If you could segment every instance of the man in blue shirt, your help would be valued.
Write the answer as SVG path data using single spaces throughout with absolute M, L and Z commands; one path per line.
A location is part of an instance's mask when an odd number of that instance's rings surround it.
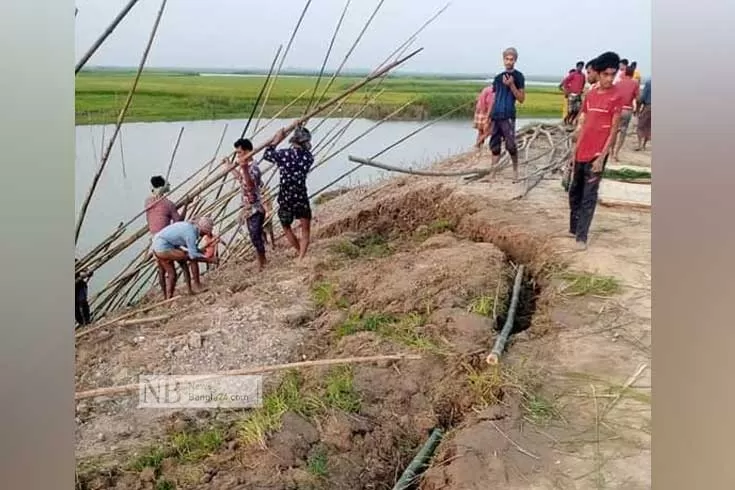
M 490 118 L 492 122 L 492 129 L 489 144 L 492 155 L 492 163 L 494 167 L 500 161 L 501 144 L 504 140 L 506 149 L 511 157 L 515 180 L 518 180 L 518 156 L 515 131 L 516 107 L 516 101 L 523 103 L 525 99 L 525 78 L 523 74 L 514 68 L 518 55 L 517 50 L 511 47 L 503 51 L 503 59 L 505 71 L 497 75 L 492 82 L 495 95 L 493 106 L 490 112 Z
M 183 221 L 173 223 L 165 227 L 154 236 L 152 242 L 152 251 L 160 266 L 165 271 L 166 279 L 166 288 L 165 295 L 166 299 L 172 298 L 174 294 L 176 281 L 176 274 L 173 262 L 189 261 L 189 268 L 183 267 L 183 273 L 189 294 L 194 295 L 192 287 L 190 272 L 194 277 L 194 285 L 197 290 L 201 289 L 199 277 L 199 262 L 205 262 L 216 263 L 217 257 L 208 258 L 198 249 L 198 241 L 201 236 L 212 236 L 213 222 L 210 217 L 201 217 L 196 224 Z

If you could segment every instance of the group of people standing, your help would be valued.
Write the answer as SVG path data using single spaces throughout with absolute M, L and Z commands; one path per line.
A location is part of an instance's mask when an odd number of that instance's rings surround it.
M 566 171 L 564 185 L 568 193 L 570 210 L 569 233 L 575 240 L 576 248 L 583 251 L 587 248 L 588 234 L 597 203 L 599 186 L 609 155 L 618 160 L 633 114 L 638 116 L 637 132 L 638 140 L 637 151 L 644 150 L 651 137 L 651 79 L 647 80 L 642 91 L 636 62 L 630 63 L 613 52 L 605 52 L 588 62 L 579 61 L 559 85 L 565 96 L 567 107 L 563 122 L 571 127 L 575 144 L 573 158 Z M 517 49 L 509 48 L 502 52 L 504 71 L 495 76 L 491 84 L 483 89 L 477 98 L 474 123 L 477 133 L 476 148 L 481 149 L 488 136 L 493 166 L 499 162 L 502 141 L 513 163 L 514 182 L 518 180 L 518 155 L 515 134 L 516 102 L 523 103 L 526 97 L 524 75 L 514 67 L 518 57 Z
M 220 261 L 217 251 L 221 238 L 213 235 L 214 223 L 210 217 L 204 216 L 193 222 L 183 221 L 172 202 L 158 192 L 154 186 L 153 194 L 146 202 L 146 215 L 151 236 L 151 250 L 159 269 L 159 282 L 165 299 L 174 296 L 176 281 L 175 263 L 179 263 L 190 295 L 201 290 L 199 263 L 216 264 Z M 307 177 L 314 160 L 311 150 L 311 134 L 304 126 L 296 126 L 289 140 L 290 147 L 281 149 L 276 149 L 286 138 L 288 133 L 280 129 L 266 146 L 263 159 L 275 165 L 279 172 L 278 210 L 277 214 L 287 241 L 297 252 L 300 259 L 304 258 L 308 250 L 312 215 L 306 183 Z M 234 142 L 235 166 L 229 157 L 222 158 L 222 166 L 229 167 L 239 185 L 241 192 L 240 222 L 246 229 L 255 252 L 258 271 L 262 271 L 267 265 L 266 244 L 270 241 L 270 246 L 276 246 L 271 221 L 271 205 L 263 181 L 259 163 L 253 159 L 253 144 L 249 139 L 241 138 Z M 292 226 L 297 219 L 300 226 L 300 238 L 295 235 Z
M 178 264 L 190 295 L 202 290 L 200 278 L 200 264 L 215 265 L 219 263 L 218 247 L 222 239 L 214 234 L 214 222 L 210 216 L 202 216 L 186 222 L 187 205 L 179 212 L 176 205 L 166 196 L 170 191 L 169 185 L 161 175 L 150 178 L 151 194 L 146 198 L 144 206 L 149 235 L 150 251 L 157 265 L 158 282 L 165 299 L 174 297 L 177 279 L 176 264 Z M 275 165 L 279 172 L 278 210 L 277 215 L 287 240 L 300 259 L 304 258 L 309 247 L 312 215 L 306 183 L 307 176 L 314 162 L 311 150 L 311 135 L 307 128 L 298 125 L 291 135 L 288 148 L 276 149 L 288 136 L 288 131 L 280 130 L 267 144 L 262 159 Z M 271 221 L 271 204 L 264 185 L 259 164 L 253 158 L 253 144 L 249 139 L 241 138 L 233 143 L 235 156 L 234 162 L 228 157 L 222 158 L 222 165 L 230 168 L 240 187 L 241 193 L 240 224 L 247 229 L 251 244 L 255 250 L 258 270 L 263 270 L 267 264 L 266 245 L 269 241 L 273 248 L 276 242 Z M 76 289 L 75 316 L 78 326 L 89 324 L 92 318 L 87 298 L 87 282 L 92 274 L 81 271 L 76 273 Z M 294 220 L 300 224 L 300 237 L 293 230 Z

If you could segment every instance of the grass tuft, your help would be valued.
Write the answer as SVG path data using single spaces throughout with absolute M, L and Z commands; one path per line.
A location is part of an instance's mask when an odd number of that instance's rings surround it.
M 589 295 L 607 297 L 617 294 L 621 291 L 621 286 L 619 282 L 616 278 L 609 276 L 600 276 L 595 274 L 580 272 L 564 272 L 559 276 L 566 283 L 562 291 L 565 294 L 572 296 L 584 296 Z
M 327 281 L 323 281 L 314 285 L 312 289 L 312 299 L 318 308 L 326 308 L 335 307 L 344 309 L 350 306 L 347 300 L 339 295 L 337 285 Z
M 155 490 L 174 490 L 176 489 L 176 485 L 172 482 L 170 480 L 162 479 L 157 481 L 155 486 Z
M 347 320 L 337 327 L 336 334 L 339 338 L 361 332 L 374 332 L 382 337 L 415 349 L 438 353 L 442 350 L 422 331 L 429 316 L 417 313 L 411 313 L 399 317 L 383 314 L 351 315 Z
M 312 475 L 318 478 L 326 478 L 328 475 L 328 460 L 326 451 L 320 447 L 310 455 L 307 461 L 307 471 Z
M 386 237 L 379 234 L 366 234 L 358 237 L 352 240 L 342 240 L 332 245 L 331 250 L 333 253 L 348 259 L 367 258 L 377 258 L 389 256 L 393 251 Z
M 495 301 L 494 297 L 490 296 L 480 296 L 473 299 L 470 303 L 468 307 L 468 311 L 485 317 L 492 318 L 495 307 Z
M 157 473 L 160 469 L 163 461 L 168 455 L 164 448 L 160 446 L 152 446 L 147 448 L 130 463 L 130 468 L 136 471 L 141 471 L 146 468 L 153 468 Z
M 183 432 L 174 435 L 172 439 L 172 447 L 178 460 L 184 462 L 195 462 L 204 459 L 217 451 L 222 446 L 224 439 L 222 432 L 218 429 L 212 428 L 207 430 L 198 432 Z
M 356 391 L 353 384 L 353 370 L 349 367 L 339 367 L 331 370 L 325 381 L 324 399 L 324 403 L 327 407 L 349 413 L 358 413 L 361 407 L 361 399 L 359 395 Z

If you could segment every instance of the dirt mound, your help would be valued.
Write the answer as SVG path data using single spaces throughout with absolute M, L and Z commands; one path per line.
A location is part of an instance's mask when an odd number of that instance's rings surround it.
M 461 242 L 449 236 L 431 238 L 421 244 L 418 250 L 404 251 L 383 259 L 356 264 L 341 271 L 336 280 L 358 312 L 374 311 L 397 314 L 428 311 L 440 308 L 467 307 L 468 300 L 479 295 L 495 293 L 500 283 L 499 297 L 504 298 L 506 293 L 505 269 L 507 265 L 504 254 L 492 244 L 484 243 Z

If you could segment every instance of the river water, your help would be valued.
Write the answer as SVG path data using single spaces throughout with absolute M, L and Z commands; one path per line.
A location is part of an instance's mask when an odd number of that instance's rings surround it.
M 217 154 L 217 162 L 231 151 L 233 143 L 243 131 L 246 120 L 204 121 L 124 124 L 88 210 L 77 246 L 77 257 L 81 256 L 113 232 L 118 223 L 126 222 L 142 210 L 143 203 L 150 191 L 149 178 L 154 175 L 165 175 L 177 137 L 183 125 L 184 131 L 169 178 L 172 188 L 213 157 L 223 131 L 227 127 L 222 146 Z M 475 134 L 470 120 L 456 121 L 439 121 L 382 155 L 378 160 L 395 166 L 414 167 L 423 166 L 453 154 L 468 150 L 474 142 Z M 426 124 L 426 122 L 396 122 L 384 123 L 310 174 L 307 185 L 311 194 L 356 165 L 347 160 L 348 155 L 369 157 Z M 101 159 L 103 138 L 108 142 L 113 130 L 112 125 L 76 126 L 75 197 L 77 214 Z M 90 288 L 92 293 L 106 282 L 144 246 L 142 239 L 140 244 L 109 263 L 94 275 Z M 369 167 L 362 167 L 333 188 L 369 183 L 385 176 L 386 172 Z M 353 122 L 330 153 L 371 128 L 376 121 L 358 119 Z M 256 145 L 272 135 L 277 129 L 292 123 L 291 119 L 274 120 L 254 141 Z M 316 143 L 337 124 L 345 123 L 348 119 L 329 119 L 312 133 Z M 537 119 L 518 119 L 518 127 L 543 120 Z M 136 229 L 145 222 L 141 216 L 129 231 Z M 322 121 L 315 119 L 309 125 L 313 128 Z M 183 191 L 177 191 L 173 197 L 179 197 Z

